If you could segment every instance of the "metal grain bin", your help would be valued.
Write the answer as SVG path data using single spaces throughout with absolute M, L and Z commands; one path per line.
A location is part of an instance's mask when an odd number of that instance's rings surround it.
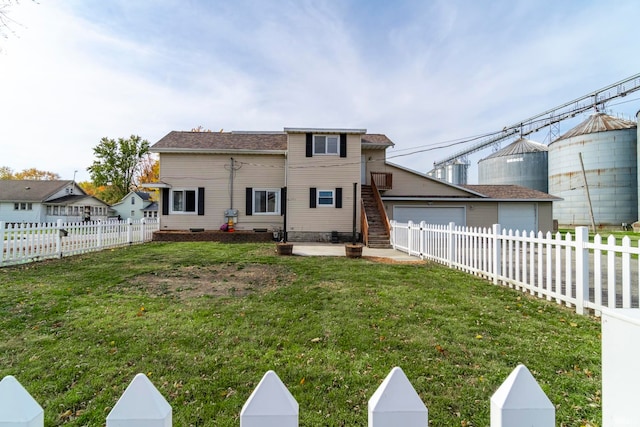
M 463 185 L 467 184 L 467 167 L 468 165 L 459 159 L 457 159 L 452 162 L 446 165 L 446 181 L 453 184 L 458 185 Z
M 518 185 L 544 192 L 548 192 L 548 146 L 524 138 L 520 138 L 501 150 L 483 159 L 478 162 L 478 179 L 480 185 Z
M 601 113 L 595 113 L 583 122 L 560 137 L 549 145 L 549 193 L 564 200 L 554 202 L 553 213 L 561 226 L 591 225 L 591 220 L 587 192 L 588 187 L 595 225 L 619 227 L 624 223 L 632 223 L 638 219 L 637 144 L 637 124 L 632 121 L 620 119 Z M 582 154 L 587 187 L 583 175 L 580 159 Z

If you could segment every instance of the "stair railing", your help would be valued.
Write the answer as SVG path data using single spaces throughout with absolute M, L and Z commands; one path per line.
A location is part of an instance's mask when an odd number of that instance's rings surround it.
M 390 237 L 390 224 L 385 210 L 384 205 L 380 196 L 379 190 L 374 178 L 374 171 L 371 174 L 371 186 L 374 197 L 376 201 L 376 205 L 384 226 L 386 234 L 386 237 Z

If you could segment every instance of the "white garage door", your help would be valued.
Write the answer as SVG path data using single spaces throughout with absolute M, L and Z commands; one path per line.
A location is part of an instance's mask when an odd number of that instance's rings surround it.
M 465 207 L 428 207 L 406 206 L 395 206 L 393 210 L 393 219 L 398 222 L 403 223 L 410 221 L 417 223 L 424 221 L 428 224 L 447 225 L 452 221 L 457 225 L 462 226 L 466 225 Z
M 502 228 L 507 230 L 511 229 L 515 232 L 516 230 L 529 232 L 533 231 L 537 233 L 538 229 L 537 212 L 535 203 L 500 203 L 498 207 L 498 221 Z

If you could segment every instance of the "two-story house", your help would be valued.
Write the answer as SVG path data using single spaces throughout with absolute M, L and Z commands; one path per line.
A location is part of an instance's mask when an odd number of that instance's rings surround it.
M 140 191 L 131 191 L 119 201 L 112 205 L 109 210 L 110 217 L 116 217 L 120 219 L 126 219 L 139 220 L 143 218 L 157 218 L 158 214 L 158 204 L 151 199 L 151 193 Z
M 510 206 L 526 207 L 531 229 L 548 230 L 552 228 L 551 203 L 555 198 L 547 194 L 514 186 L 495 186 L 479 188 L 453 185 L 387 162 L 386 149 L 393 146 L 393 142 L 383 134 L 368 134 L 365 129 L 286 128 L 281 132 L 170 132 L 151 147 L 151 151 L 159 154 L 161 181 L 154 186 L 162 189 L 160 199 L 160 230 L 216 230 L 225 224 L 231 224 L 235 230 L 286 231 L 288 241 L 349 241 L 354 234 L 368 243 L 388 244 L 388 219 L 436 222 L 453 221 L 460 225 L 489 226 L 500 219 L 500 212 L 508 212 Z

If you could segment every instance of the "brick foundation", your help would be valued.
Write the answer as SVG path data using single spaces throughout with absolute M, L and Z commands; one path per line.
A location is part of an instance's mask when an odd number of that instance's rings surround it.
M 269 232 L 240 231 L 228 232 L 210 230 L 198 231 L 168 230 L 153 232 L 153 241 L 166 242 L 184 242 L 207 241 L 231 243 L 264 242 L 274 242 L 273 233 Z

